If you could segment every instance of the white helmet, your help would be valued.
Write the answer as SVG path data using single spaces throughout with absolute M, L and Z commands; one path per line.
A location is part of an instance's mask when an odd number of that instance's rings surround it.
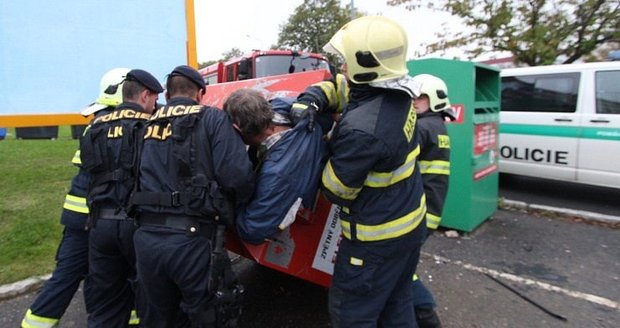
M 107 107 L 114 107 L 122 103 L 122 83 L 130 70 L 127 68 L 114 68 L 105 73 L 101 78 L 99 95 L 96 102 L 83 109 L 81 113 L 84 117 L 92 114 Z
M 447 86 L 443 80 L 435 76 L 428 74 L 420 74 L 413 77 L 413 80 L 420 85 L 420 94 L 426 94 L 429 98 L 430 110 L 434 112 L 448 111 L 451 115 L 451 105 L 448 96 L 448 90 Z
M 408 46 L 406 31 L 396 22 L 383 16 L 365 16 L 351 21 L 343 26 L 322 49 L 326 52 L 342 56 L 347 66 L 346 74 L 348 79 L 355 83 L 364 84 L 383 81 L 401 77 L 408 74 L 408 70 L 406 66 L 406 57 Z

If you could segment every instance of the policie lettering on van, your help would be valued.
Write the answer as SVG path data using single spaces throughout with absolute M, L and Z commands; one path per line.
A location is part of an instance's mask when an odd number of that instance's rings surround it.
M 596 63 L 546 66 L 506 69 L 501 71 L 502 80 L 501 84 L 502 96 L 500 119 L 500 172 L 516 174 L 616 188 L 620 188 L 620 61 Z

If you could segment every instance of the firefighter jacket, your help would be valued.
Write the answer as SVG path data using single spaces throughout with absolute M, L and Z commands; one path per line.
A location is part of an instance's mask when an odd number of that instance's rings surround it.
M 80 139 L 81 156 L 82 168 L 91 174 L 87 197 L 90 216 L 96 219 L 100 217 L 102 209 L 113 209 L 105 216 L 112 216 L 111 213 L 119 213 L 126 207 L 129 196 L 133 188 L 134 178 L 134 164 L 137 154 L 138 140 L 141 130 L 150 114 L 144 112 L 140 105 L 128 102 L 123 102 L 115 110 L 107 114 L 95 118 L 86 132 Z
M 319 126 L 311 132 L 307 131 L 308 120 L 306 119 L 297 124 L 294 128 L 285 132 L 281 138 L 266 151 L 257 168 L 257 181 L 256 190 L 247 207 L 240 212 L 236 219 L 238 233 L 242 239 L 254 244 L 259 244 L 281 231 L 278 227 L 291 207 L 298 198 L 302 198 L 302 205 L 306 208 L 312 208 L 316 199 L 321 173 L 326 161 L 327 151 L 327 145 L 322 136 L 322 130 Z M 288 109 L 293 100 L 288 103 Z
M 444 122 L 443 114 L 428 111 L 418 115 L 416 131 L 418 135 L 421 149 L 418 161 L 424 185 L 424 190 L 426 195 L 427 207 L 426 219 L 428 228 L 435 229 L 439 226 L 441 219 L 441 215 L 448 189 L 450 170 L 450 140 Z
M 145 129 L 143 140 L 143 148 L 140 159 L 137 190 L 132 198 L 138 217 L 150 214 L 187 215 L 208 218 L 218 217 L 231 224 L 234 219 L 234 207 L 246 205 L 254 189 L 254 174 L 244 144 L 234 128 L 226 113 L 215 108 L 200 105 L 190 98 L 177 97 L 172 99 L 152 116 Z
M 85 229 L 89 213 L 89 209 L 87 205 L 87 194 L 90 181 L 90 174 L 82 168 L 81 155 L 81 151 L 79 148 L 75 153 L 71 161 L 79 170 L 72 180 L 70 190 L 66 195 L 61 216 L 60 222 L 67 227 L 80 230 Z M 94 114 L 98 117 L 109 113 L 115 108 L 109 107 Z M 90 124 L 85 130 L 85 134 L 90 127 Z
M 426 208 L 421 177 L 416 161 L 420 149 L 415 131 L 416 114 L 411 101 L 411 95 L 400 90 L 380 89 L 365 85 L 351 85 L 348 104 L 333 132 L 329 145 L 330 157 L 322 174 L 322 183 L 325 194 L 331 202 L 342 206 L 341 221 L 344 237 L 352 240 L 369 241 L 380 241 L 400 237 L 416 229 L 424 219 Z

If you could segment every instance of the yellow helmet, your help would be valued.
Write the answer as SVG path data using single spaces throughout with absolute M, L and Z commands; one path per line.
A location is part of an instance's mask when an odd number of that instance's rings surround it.
M 397 78 L 409 74 L 406 65 L 406 57 L 408 46 L 407 34 L 401 26 L 394 21 L 383 16 L 365 16 L 351 21 L 343 26 L 322 49 L 326 52 L 342 56 L 347 66 L 346 73 L 348 79 L 355 83 L 364 84 Z
M 430 110 L 434 112 L 451 111 L 451 106 L 448 96 L 448 90 L 447 86 L 443 80 L 433 75 L 427 74 L 420 74 L 413 77 L 413 80 L 420 85 L 420 94 L 426 94 L 429 98 Z
M 122 83 L 130 70 L 127 68 L 114 68 L 105 73 L 101 78 L 99 95 L 96 101 L 81 111 L 81 115 L 87 116 L 107 107 L 114 107 L 122 103 Z

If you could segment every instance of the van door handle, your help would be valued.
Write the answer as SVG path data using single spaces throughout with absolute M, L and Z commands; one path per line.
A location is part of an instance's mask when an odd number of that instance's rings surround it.
M 593 119 L 591 120 L 590 121 L 590 122 L 595 123 L 608 123 L 611 121 L 604 119 Z
M 572 122 L 572 119 L 566 118 L 557 118 L 555 119 L 554 120 L 554 121 L 561 122 Z

